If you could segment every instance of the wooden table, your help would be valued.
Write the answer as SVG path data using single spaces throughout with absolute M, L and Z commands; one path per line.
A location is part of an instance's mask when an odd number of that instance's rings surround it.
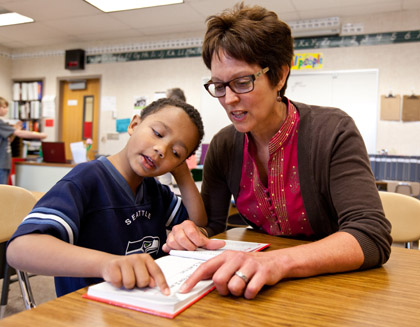
M 380 268 L 357 272 L 321 276 L 303 279 L 283 281 L 272 287 L 265 287 L 253 301 L 232 296 L 222 297 L 215 290 L 173 319 L 168 319 L 100 303 L 82 298 L 85 288 L 49 302 L 40 305 L 34 309 L 16 314 L 0 321 L 0 326 L 26 327 L 65 326 L 192 326 L 250 326 L 254 327 L 267 326 L 396 326 L 420 326 L 420 251 L 398 248 L 394 248 L 389 262 Z M 221 238 L 271 243 L 270 250 L 301 244 L 301 241 L 269 236 L 254 231 L 238 228 L 227 231 Z
M 388 183 L 384 181 L 380 180 L 376 180 L 375 182 L 378 189 L 378 190 L 383 191 L 387 191 Z

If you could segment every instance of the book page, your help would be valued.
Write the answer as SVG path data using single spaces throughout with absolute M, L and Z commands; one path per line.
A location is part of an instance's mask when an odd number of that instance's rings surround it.
M 226 244 L 225 246 L 219 249 L 215 250 L 209 250 L 198 247 L 196 251 L 176 250 L 170 250 L 170 255 L 182 257 L 187 258 L 192 258 L 201 260 L 205 261 L 210 259 L 218 255 L 226 250 L 230 250 L 248 252 L 253 252 L 261 250 L 269 246 L 270 245 L 266 243 L 244 242 L 240 241 L 224 240 Z
M 244 242 L 236 241 L 226 241 L 226 245 L 222 249 L 209 251 L 204 249 L 199 249 L 196 251 L 175 251 L 174 253 L 197 255 L 201 256 L 199 260 L 175 255 L 168 255 L 160 258 L 155 261 L 161 269 L 164 275 L 170 289 L 170 296 L 163 295 L 158 287 L 135 288 L 130 290 L 115 287 L 106 281 L 89 287 L 87 293 L 84 297 L 98 301 L 166 317 L 172 318 L 205 295 L 213 289 L 214 285 L 212 279 L 199 281 L 191 291 L 187 293 L 180 293 L 179 290 L 182 285 L 201 264 L 205 262 L 206 258 L 214 257 L 225 250 L 235 250 L 251 252 L 260 250 L 269 246 L 269 244 L 263 243 Z
M 145 305 L 144 301 L 159 303 L 163 305 L 175 304 L 186 299 L 193 297 L 198 293 L 212 284 L 211 280 L 200 281 L 189 293 L 178 293 L 179 289 L 184 282 L 196 269 L 203 261 L 187 258 L 182 258 L 170 256 L 166 256 L 160 258 L 155 261 L 161 269 L 164 275 L 170 289 L 170 296 L 163 295 L 158 287 L 151 288 L 149 287 L 139 289 L 137 288 L 129 290 L 115 287 L 110 284 L 105 282 L 89 287 L 88 294 L 93 296 L 102 297 L 106 294 L 108 298 L 111 298 L 116 301 L 125 302 L 129 302 L 134 305 L 136 301 L 132 302 L 128 300 L 130 298 L 137 299 L 138 302 L 143 302 L 142 305 Z
M 195 259 L 189 258 L 179 258 L 171 256 L 166 256 L 156 260 L 156 262 L 159 266 L 164 274 L 169 287 L 171 292 L 170 296 L 174 296 L 180 300 L 187 297 L 191 297 L 191 295 L 201 290 L 207 286 L 213 284 L 212 280 L 207 280 L 201 281 L 188 293 L 183 294 L 178 292 L 180 288 L 183 284 L 202 263 L 203 262 Z M 153 290 L 157 290 L 160 294 L 160 290 L 154 288 Z

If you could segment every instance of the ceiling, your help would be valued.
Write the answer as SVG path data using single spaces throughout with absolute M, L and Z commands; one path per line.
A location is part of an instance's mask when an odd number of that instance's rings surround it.
M 0 45 L 10 50 L 78 43 L 107 42 L 138 38 L 172 38 L 177 35 L 194 33 L 201 37 L 205 29 L 205 20 L 209 15 L 217 13 L 228 7 L 232 7 L 238 0 L 185 0 L 182 4 L 110 13 L 104 13 L 82 0 L 0 0 L 0 11 L 17 12 L 23 15 L 33 18 L 36 22 L 17 25 L 0 27 Z M 276 12 L 282 20 L 289 22 L 303 19 L 368 15 L 379 13 L 420 9 L 420 0 L 319 0 L 315 1 L 307 0 L 246 0 L 245 4 L 258 4 Z

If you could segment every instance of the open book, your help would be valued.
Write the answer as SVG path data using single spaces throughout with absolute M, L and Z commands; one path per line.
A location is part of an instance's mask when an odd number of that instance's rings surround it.
M 181 312 L 213 290 L 214 286 L 212 280 L 205 280 L 201 281 L 188 293 L 183 294 L 178 292 L 181 286 L 184 282 L 197 268 L 203 262 L 219 254 L 225 250 L 232 250 L 250 252 L 259 251 L 269 246 L 267 243 L 259 243 L 226 240 L 226 245 L 218 250 L 211 250 L 199 249 L 195 251 L 186 251 L 172 250 L 169 255 L 157 259 L 156 262 L 159 266 L 164 274 L 169 287 L 171 294 L 168 296 L 163 295 L 157 287 L 153 288 L 137 288 L 129 290 L 122 288 L 116 288 L 106 281 L 89 287 L 87 293 L 82 297 L 102 302 L 169 318 L 173 318 Z

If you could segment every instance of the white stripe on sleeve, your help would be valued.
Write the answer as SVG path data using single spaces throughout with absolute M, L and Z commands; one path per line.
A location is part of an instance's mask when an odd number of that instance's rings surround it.
M 180 197 L 176 196 L 175 197 L 177 198 L 177 202 L 174 209 L 173 210 L 171 214 L 166 223 L 166 227 L 167 227 L 171 224 L 181 205 L 181 201 Z
M 64 228 L 67 232 L 68 237 L 69 241 L 70 244 L 74 244 L 74 235 L 72 230 L 68 223 L 63 219 L 57 215 L 49 214 L 35 213 L 31 213 L 33 214 L 30 214 L 24 218 L 24 221 L 30 218 L 47 219 L 53 220 L 57 222 L 64 227 Z

